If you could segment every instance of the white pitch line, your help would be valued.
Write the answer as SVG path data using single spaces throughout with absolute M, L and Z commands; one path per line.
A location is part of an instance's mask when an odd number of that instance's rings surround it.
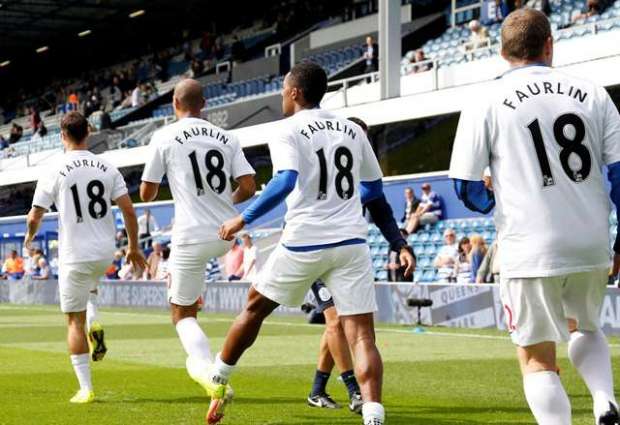
M 376 332 L 418 335 L 422 335 L 446 337 L 452 337 L 476 339 L 501 340 L 510 340 L 510 337 L 497 335 L 472 334 L 468 333 L 432 331 L 425 330 L 423 333 L 417 334 L 410 330 L 377 327 Z M 143 313 L 108 311 L 103 310 L 103 313 L 108 315 L 142 317 L 154 317 L 161 318 L 167 316 L 163 314 Z M 298 327 L 316 328 L 318 325 L 305 323 L 272 321 L 267 320 L 263 323 L 267 325 Z M 232 321 L 232 319 L 206 317 L 201 321 L 210 322 L 223 323 Z M 2 306 L 0 309 L 28 309 L 28 307 L 6 306 Z M 620 348 L 620 344 L 609 344 L 609 348 Z M 41 311 L 48 311 L 44 309 L 38 309 Z

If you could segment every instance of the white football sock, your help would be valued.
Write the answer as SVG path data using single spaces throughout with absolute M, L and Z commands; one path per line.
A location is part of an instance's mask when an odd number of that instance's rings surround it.
M 373 402 L 365 402 L 362 407 L 362 413 L 364 425 L 383 425 L 385 420 L 385 411 L 383 406 L 381 403 Z
M 87 353 L 83 354 L 75 355 L 70 355 L 71 361 L 80 386 L 80 390 L 85 390 L 92 391 L 93 387 L 92 388 L 91 374 L 89 362 L 90 355 Z
M 568 347 L 568 354 L 571 361 L 586 384 L 593 398 L 594 410 L 594 415 L 597 418 L 608 410 L 610 401 L 617 405 L 613 388 L 613 378 L 610 354 L 607 339 L 600 329 L 594 332 L 578 331 L 572 332 Z
M 224 384 L 228 383 L 230 376 L 235 369 L 235 365 L 229 365 L 222 361 L 220 357 L 220 352 L 216 356 L 215 362 L 213 370 L 212 380 L 217 383 Z
M 212 363 L 212 355 L 207 337 L 198 323 L 195 317 L 188 317 L 177 322 L 176 329 L 184 349 L 188 356 L 195 360 L 208 364 Z
M 525 374 L 523 379 L 525 396 L 532 412 L 538 424 L 543 425 L 571 425 L 571 407 L 568 397 L 556 372 L 546 371 Z
M 91 293 L 89 295 L 88 303 L 87 301 L 86 318 L 87 332 L 90 330 L 92 323 L 98 321 L 97 298 L 97 294 Z

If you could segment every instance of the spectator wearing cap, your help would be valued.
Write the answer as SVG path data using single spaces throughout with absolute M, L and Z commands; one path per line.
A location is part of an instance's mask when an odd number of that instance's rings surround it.
M 409 219 L 406 226 L 407 233 L 415 233 L 420 226 L 437 223 L 442 218 L 442 201 L 438 194 L 432 191 L 430 183 L 424 183 L 422 186 L 422 192 L 421 199 L 416 211 Z
M 438 251 L 433 264 L 438 272 L 438 282 L 453 282 L 455 279 L 455 265 L 459 256 L 458 247 L 456 240 L 456 234 L 454 230 L 449 228 L 444 231 L 444 244 Z

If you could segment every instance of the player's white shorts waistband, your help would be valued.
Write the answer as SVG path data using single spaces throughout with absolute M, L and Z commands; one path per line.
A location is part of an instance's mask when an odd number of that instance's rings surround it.
M 309 251 L 292 251 L 281 245 L 274 250 L 260 272 L 254 285 L 256 290 L 268 298 L 282 305 L 293 307 L 300 306 L 313 282 L 321 278 L 331 293 L 339 315 L 351 315 L 369 313 L 376 311 L 376 304 L 374 282 L 374 278 L 368 245 L 363 243 Z

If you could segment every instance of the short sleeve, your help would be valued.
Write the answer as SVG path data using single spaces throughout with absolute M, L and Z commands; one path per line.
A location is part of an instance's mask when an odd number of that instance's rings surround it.
M 456 133 L 450 164 L 449 177 L 452 178 L 473 181 L 478 181 L 482 180 L 484 172 L 490 161 L 490 139 L 487 109 L 479 107 L 481 105 L 475 105 L 462 111 Z
M 275 175 L 278 171 L 289 170 L 299 171 L 299 152 L 296 146 L 295 138 L 290 131 L 284 131 L 277 136 L 274 140 L 269 143 L 270 154 L 273 167 L 273 172 Z
M 147 158 L 142 176 L 142 181 L 157 183 L 161 183 L 162 179 L 166 172 L 165 159 L 162 150 L 162 145 L 158 142 L 157 135 L 159 133 L 155 133 L 152 138 L 148 148 Z
M 238 140 L 235 139 L 233 159 L 232 160 L 232 177 L 235 179 L 245 175 L 254 175 L 255 171 L 246 158 L 240 144 Z
M 364 133 L 360 132 L 357 134 L 362 134 L 362 163 L 360 169 L 360 180 L 363 182 L 369 182 L 378 180 L 383 177 L 382 171 L 368 139 Z
M 52 177 L 48 175 L 39 179 L 37 183 L 32 203 L 32 207 L 39 207 L 44 209 L 49 210 L 55 202 L 57 195 L 57 179 Z
M 603 147 L 602 151 L 604 164 L 608 165 L 620 161 L 620 114 L 606 90 L 601 88 L 603 99 L 603 106 L 601 109 L 604 113 L 602 126 L 603 132 Z
M 112 185 L 112 194 L 111 199 L 115 200 L 129 193 L 124 178 L 118 169 L 114 169 L 114 175 Z

